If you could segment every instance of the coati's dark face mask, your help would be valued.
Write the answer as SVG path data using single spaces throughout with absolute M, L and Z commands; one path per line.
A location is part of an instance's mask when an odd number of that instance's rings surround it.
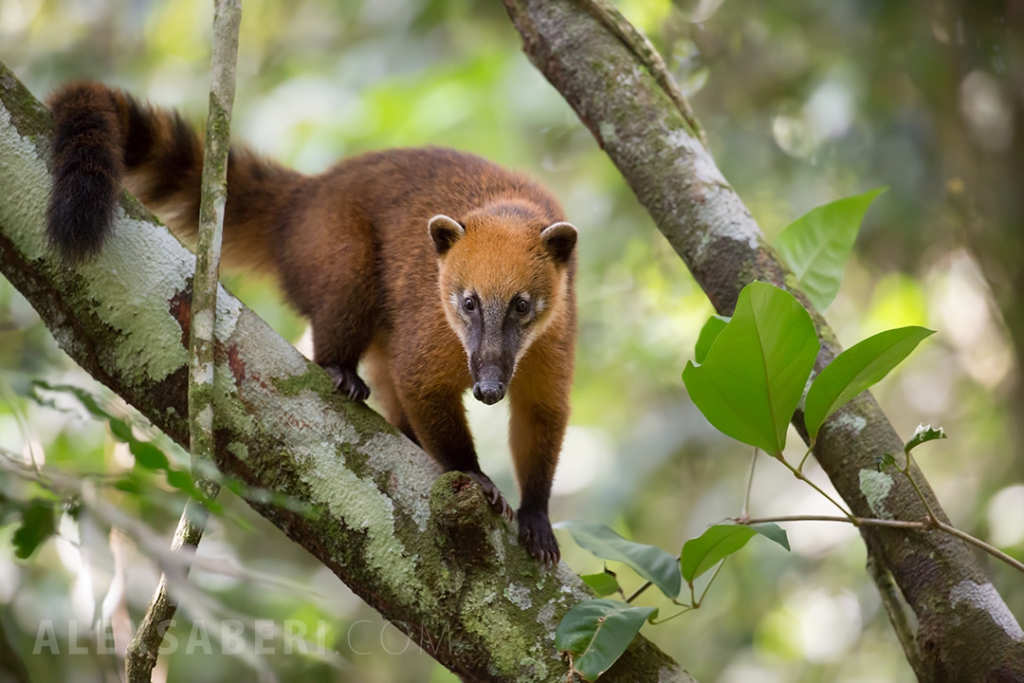
M 428 225 L 440 260 L 440 293 L 449 325 L 460 339 L 467 355 L 474 397 L 488 405 L 498 402 L 505 396 L 518 363 L 530 346 L 556 317 L 566 311 L 567 265 L 576 241 L 576 228 L 562 221 L 549 226 L 540 223 L 527 229 L 506 221 L 492 220 L 482 225 L 470 224 L 469 228 L 446 216 L 435 216 Z
M 496 403 L 504 397 L 518 362 L 536 336 L 538 319 L 546 304 L 542 297 L 535 301 L 529 292 L 519 292 L 508 300 L 502 296 L 486 297 L 475 291 L 465 290 L 460 295 L 451 297 L 450 306 L 456 308 L 461 330 L 457 330 L 467 353 L 475 398 L 489 405 Z

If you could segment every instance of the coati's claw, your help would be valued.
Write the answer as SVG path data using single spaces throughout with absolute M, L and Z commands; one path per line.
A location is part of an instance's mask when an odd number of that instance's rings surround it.
M 502 515 L 506 520 L 511 521 L 514 517 L 514 512 L 512 508 L 506 500 L 501 494 L 497 486 L 484 473 L 467 472 L 466 474 L 480 485 L 483 491 L 485 497 L 494 511 Z
M 550 568 L 557 564 L 560 559 L 560 552 L 547 514 L 542 511 L 530 510 L 521 508 L 518 513 L 519 525 L 519 539 L 530 555 L 537 559 L 544 565 Z
M 329 373 L 334 381 L 335 387 L 352 401 L 361 402 L 365 401 L 368 397 L 370 393 L 370 389 L 354 370 L 343 368 L 334 364 L 328 364 L 323 366 L 325 370 Z

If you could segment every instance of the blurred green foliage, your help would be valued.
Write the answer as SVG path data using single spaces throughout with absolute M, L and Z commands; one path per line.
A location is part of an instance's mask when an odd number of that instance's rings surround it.
M 952 22 L 949 4 L 842 0 L 752 4 L 714 0 L 621 0 L 620 6 L 661 48 L 705 127 L 716 160 L 769 237 L 814 206 L 883 185 L 891 187 L 869 213 L 842 288 L 827 317 L 847 345 L 887 328 L 925 324 L 939 334 L 872 390 L 904 438 L 920 423 L 942 424 L 951 435 L 919 460 L 954 523 L 1020 558 L 1024 552 L 1024 463 L 1015 444 L 1020 362 L 1001 316 L 1016 302 L 988 288 L 1002 276 L 983 247 L 1010 254 L 1017 248 L 977 227 L 1013 214 L 1014 176 L 984 174 L 972 165 L 968 141 L 994 169 L 1021 143 L 1021 107 L 1008 95 L 1023 63 L 1018 44 L 983 24 Z M 608 522 L 624 537 L 670 548 L 741 509 L 750 452 L 713 430 L 691 404 L 678 377 L 712 308 L 570 108 L 528 63 L 500 2 L 479 0 L 364 0 L 360 2 L 244 0 L 234 133 L 265 153 L 309 173 L 359 151 L 400 145 L 447 144 L 527 171 L 551 186 L 580 230 L 580 330 L 572 417 L 552 503 L 554 520 L 576 517 Z M 62 354 L 23 299 L 6 282 L 0 285 L 0 446 L 15 458 L 56 468 L 80 484 L 60 496 L 86 500 L 76 517 L 60 512 L 56 532 L 26 561 L 15 559 L 15 517 L 0 527 L 0 626 L 36 681 L 114 681 L 115 656 L 100 653 L 87 627 L 95 618 L 140 620 L 158 572 L 147 548 L 166 546 L 185 498 L 159 474 L 137 470 L 128 449 L 71 399 L 55 396 L 56 410 L 26 399 L 33 379 L 99 389 Z M 251 680 L 271 669 L 279 680 L 390 682 L 455 680 L 262 519 L 225 491 L 191 579 L 197 590 L 170 631 L 180 646 L 157 667 L 169 681 Z M 729 562 L 701 610 L 644 632 L 704 682 L 914 680 L 865 572 L 863 544 L 851 528 L 808 523 L 788 526 L 792 555 L 756 543 Z M 71 79 L 97 78 L 183 112 L 198 124 L 205 117 L 212 4 L 195 0 L 0 0 L 0 57 L 38 96 Z M 760 465 L 752 494 L 752 515 L 830 513 L 816 494 L 770 463 Z M 506 408 L 468 405 L 484 468 L 507 494 L 515 490 L 505 443 Z M 284 305 L 272 282 L 232 273 L 227 285 L 290 340 L 300 341 L 306 324 Z M 268 641 L 275 654 L 255 653 L 256 619 L 302 626 L 310 654 L 284 653 L 283 633 Z M 1012 612 L 1024 618 L 1024 584 L 1008 570 L 981 558 Z M 108 394 L 110 412 L 131 422 L 138 438 L 160 444 L 179 468 L 189 459 Z M 3 469 L 0 494 L 23 502 L 54 494 Z M 600 573 L 603 565 L 560 533 L 565 559 L 578 573 Z M 246 655 L 222 653 L 220 619 L 247 627 Z M 207 626 L 213 654 L 183 654 L 199 623 Z M 60 656 L 38 647 L 43 623 L 52 623 Z M 1020 26 L 1019 8 L 994 2 L 985 12 L 1005 11 L 1007 27 Z M 142 494 L 111 486 L 131 471 Z M 73 622 L 86 655 L 70 655 Z M 794 434 L 786 457 L 799 459 L 803 450 Z M 824 486 L 827 478 L 810 462 L 808 475 Z M 952 69 L 950 52 L 968 66 Z M 956 26 L 978 38 L 961 41 Z M 634 576 L 621 572 L 626 593 Z

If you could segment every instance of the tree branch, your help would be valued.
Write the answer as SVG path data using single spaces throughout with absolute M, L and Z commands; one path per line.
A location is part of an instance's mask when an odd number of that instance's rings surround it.
M 754 279 L 772 283 L 791 291 L 811 311 L 822 345 L 815 369 L 819 371 L 841 351 L 837 338 L 800 290 L 795 278 L 771 247 L 674 100 L 647 69 L 648 65 L 607 25 L 619 23 L 615 17 L 594 16 L 604 3 L 574 0 L 502 0 L 523 38 L 526 55 L 570 104 L 618 168 L 721 315 L 731 314 L 741 288 Z M 878 561 L 889 571 L 918 618 L 917 640 L 927 672 L 938 680 L 995 680 L 1000 676 L 1024 678 L 1024 633 L 964 543 L 940 531 L 914 531 L 863 526 L 860 530 Z M 904 445 L 870 394 L 865 392 L 826 423 L 817 441 L 814 454 L 855 516 L 920 520 L 927 512 L 906 478 L 877 472 L 874 457 L 901 451 Z M 948 522 L 919 470 L 912 474 L 941 521 Z M 802 431 L 802 413 L 793 422 Z
M 564 679 L 569 668 L 553 647 L 555 627 L 572 605 L 593 595 L 565 564 L 544 570 L 519 547 L 515 529 L 491 512 L 477 484 L 459 472 L 441 476 L 432 460 L 370 409 L 341 398 L 327 374 L 300 354 L 224 289 L 218 292 L 215 357 L 215 459 L 222 474 L 242 480 L 246 502 L 335 573 L 361 597 L 438 661 L 467 680 L 523 681 Z M 51 182 L 48 172 L 50 119 L 49 112 L 0 64 L 0 271 L 34 306 L 63 349 L 85 369 L 132 404 L 178 443 L 188 443 L 187 386 L 193 256 L 126 193 L 109 241 L 96 259 L 70 270 L 49 253 L 42 228 Z M 602 681 L 693 681 L 680 666 L 643 637 L 638 637 Z

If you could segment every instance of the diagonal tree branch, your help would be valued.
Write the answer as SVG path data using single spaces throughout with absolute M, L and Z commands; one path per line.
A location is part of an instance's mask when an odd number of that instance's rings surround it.
M 741 200 L 724 178 L 675 99 L 652 74 L 642 46 L 637 46 L 609 3 L 597 0 L 502 0 L 522 38 L 527 56 L 571 105 L 615 164 L 721 315 L 731 314 L 742 286 L 756 279 L 786 287 L 811 311 L 823 347 L 815 365 L 819 371 L 842 350 L 835 335 L 799 289 L 794 277 L 767 242 Z M 959 540 L 939 532 L 861 528 L 870 554 L 890 573 L 918 619 L 916 639 L 922 658 L 923 680 L 948 681 L 1024 680 L 1024 633 L 966 546 Z M 926 509 L 906 478 L 876 472 L 875 456 L 902 451 L 902 442 L 870 394 L 864 393 L 828 422 L 819 436 L 814 454 L 855 515 L 918 521 L 926 519 Z M 913 475 L 937 516 L 948 522 L 919 470 Z M 794 421 L 802 433 L 802 413 Z
M 519 547 L 515 530 L 491 512 L 477 484 L 458 472 L 442 476 L 432 460 L 368 408 L 343 400 L 324 371 L 301 355 L 222 287 L 218 293 L 215 356 L 215 459 L 222 474 L 242 481 L 246 502 L 335 573 L 359 595 L 433 657 L 468 681 L 564 681 L 569 667 L 553 648 L 554 630 L 569 607 L 592 594 L 564 564 L 544 570 Z M 187 400 L 188 350 L 194 257 L 126 193 L 109 241 L 99 257 L 74 269 L 64 268 L 46 247 L 42 225 L 49 193 L 49 111 L 0 63 L 0 271 L 32 303 L 63 349 L 85 369 L 129 402 L 180 444 L 188 444 Z M 638 637 L 602 681 L 693 681 L 679 665 L 643 637 Z

